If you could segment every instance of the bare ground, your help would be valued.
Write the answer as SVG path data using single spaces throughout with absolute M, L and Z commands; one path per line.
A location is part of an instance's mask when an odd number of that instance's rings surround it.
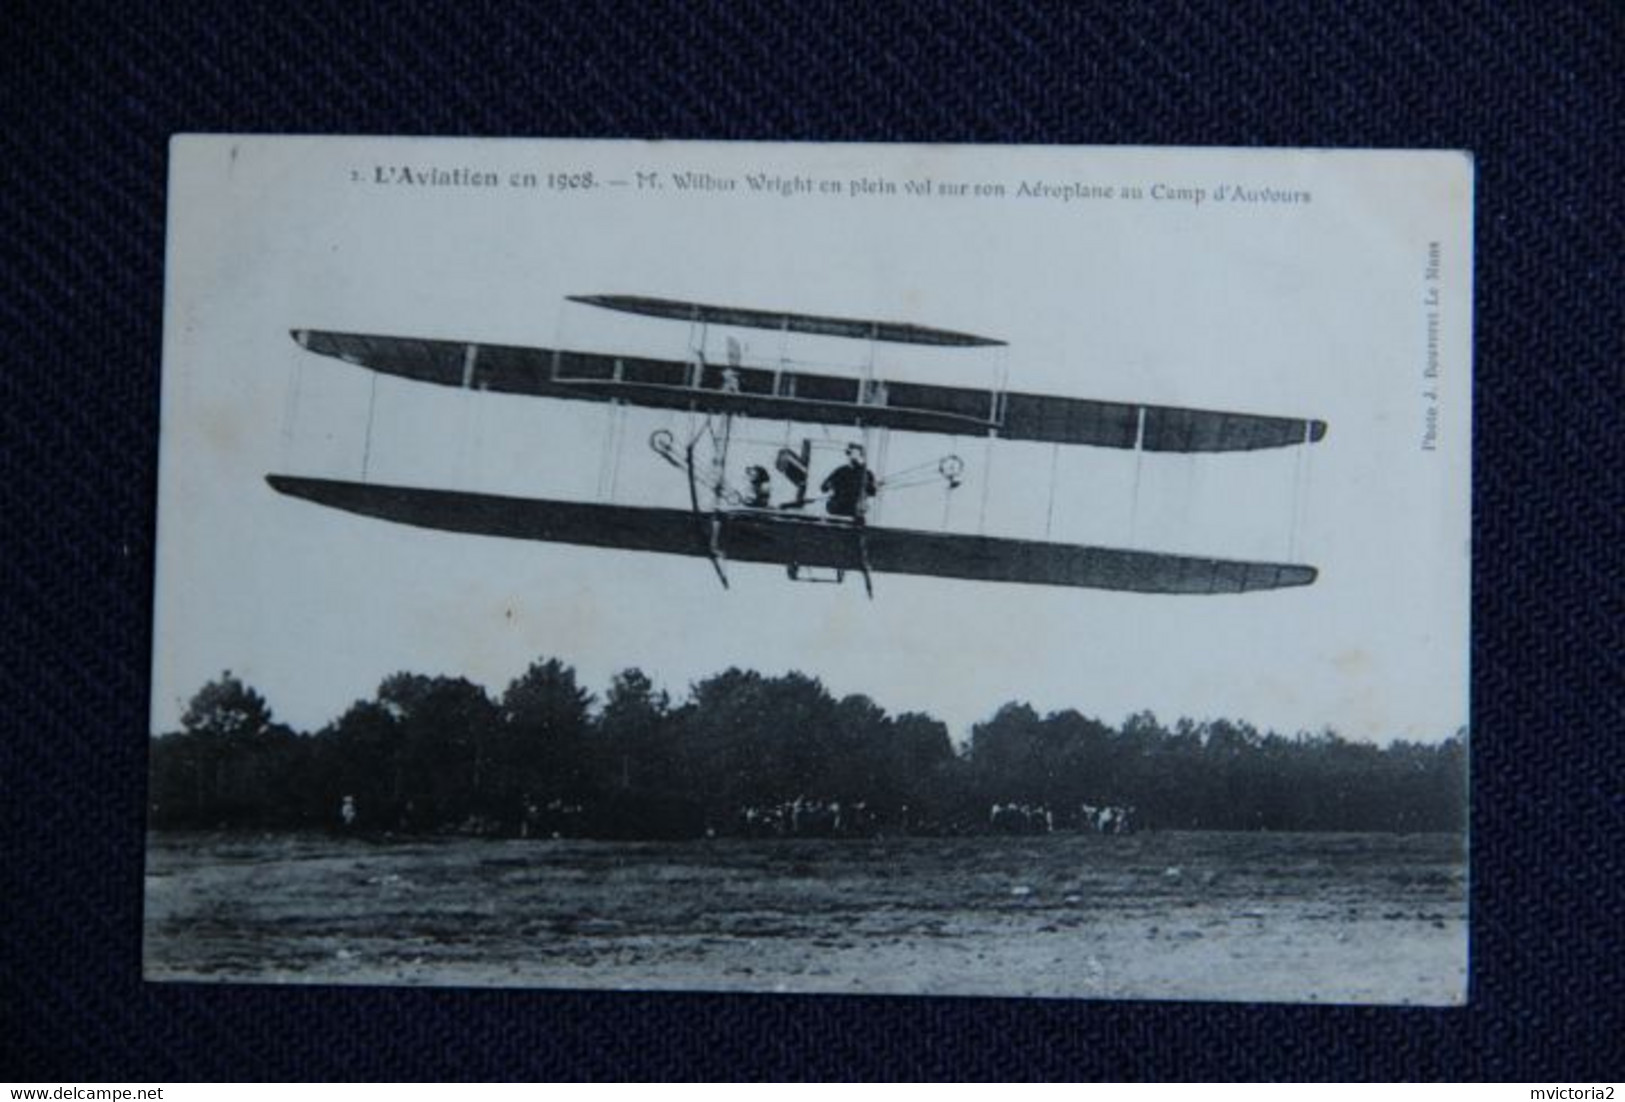
M 149 837 L 144 963 L 149 979 L 172 980 L 991 995 L 1453 1005 L 1465 1002 L 1467 959 L 1465 844 L 1458 836 L 1166 833 L 1119 837 L 1060 834 L 1026 838 L 715 841 L 676 843 L 438 839 L 374 841 L 320 835 L 173 834 Z

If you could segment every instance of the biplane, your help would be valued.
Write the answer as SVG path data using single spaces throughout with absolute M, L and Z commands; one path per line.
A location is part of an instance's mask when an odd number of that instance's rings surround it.
M 874 505 L 886 495 L 930 481 L 950 495 L 968 480 L 964 462 L 953 453 L 915 470 L 887 471 L 870 467 L 869 434 L 894 432 L 1132 450 L 1138 453 L 1212 453 L 1309 446 L 1325 437 L 1326 423 L 1319 420 L 1082 399 L 880 378 L 871 366 L 858 376 L 808 370 L 800 363 L 751 361 L 731 336 L 721 357 L 707 351 L 709 327 L 948 348 L 996 348 L 1006 342 L 953 330 L 894 322 L 708 305 L 639 296 L 589 295 L 569 299 L 591 307 L 686 323 L 700 334 L 680 359 L 300 329 L 291 332 L 302 349 L 389 376 L 474 391 L 685 412 L 691 428 L 653 432 L 651 453 L 686 479 L 687 509 L 523 497 L 274 474 L 266 479 L 278 492 L 361 515 L 452 532 L 707 558 L 726 588 L 732 563 L 773 564 L 795 581 L 834 582 L 859 574 L 872 598 L 875 574 L 898 573 L 990 582 L 1085 587 L 1163 594 L 1232 594 L 1312 584 L 1318 572 L 1306 564 L 1237 560 L 885 525 L 874 521 Z M 786 444 L 739 472 L 735 425 L 744 419 L 785 423 Z M 788 447 L 789 426 L 820 426 L 827 436 Z M 821 481 L 818 468 L 826 449 L 846 453 Z M 788 490 L 774 501 L 775 476 Z

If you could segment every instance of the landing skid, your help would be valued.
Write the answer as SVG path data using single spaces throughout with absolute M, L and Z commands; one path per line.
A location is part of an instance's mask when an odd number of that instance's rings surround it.
M 840 584 L 844 582 L 846 570 L 838 568 L 825 568 L 804 566 L 792 563 L 786 566 L 787 577 L 791 580 L 811 584 Z
M 848 571 L 843 568 L 828 568 L 807 566 L 795 563 L 791 563 L 786 566 L 786 573 L 789 580 L 811 584 L 843 584 Z M 866 594 L 871 600 L 874 596 L 874 588 L 871 574 L 867 560 L 867 551 L 863 548 L 862 555 L 864 560 L 860 568 L 864 581 Z

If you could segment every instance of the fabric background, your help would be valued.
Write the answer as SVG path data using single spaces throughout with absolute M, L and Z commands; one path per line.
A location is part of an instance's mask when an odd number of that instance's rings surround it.
M 1505 1078 L 1581 1084 L 1619 1078 L 1625 1068 L 1625 893 L 1620 841 L 1625 823 L 1621 391 L 1625 9 L 1619 3 L 1056 5 L 1020 0 L 875 5 L 737 0 L 731 3 L 403 4 L 352 2 L 147 5 L 11 3 L 0 18 L 0 239 L 5 368 L 0 380 L 3 582 L 0 900 L 0 1078 L 45 1081 L 343 1078 Z M 1472 1005 L 1455 1011 L 1227 1005 L 144 985 L 138 978 L 167 139 L 178 131 L 1470 148 L 1478 155 Z

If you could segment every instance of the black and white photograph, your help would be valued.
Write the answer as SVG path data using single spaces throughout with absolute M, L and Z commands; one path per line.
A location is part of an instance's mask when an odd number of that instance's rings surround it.
M 782 144 L 187 135 L 171 144 L 143 970 L 154 981 L 1456 1005 L 1467 1002 L 1471 370 L 1473 162 L 1459 152 Z

